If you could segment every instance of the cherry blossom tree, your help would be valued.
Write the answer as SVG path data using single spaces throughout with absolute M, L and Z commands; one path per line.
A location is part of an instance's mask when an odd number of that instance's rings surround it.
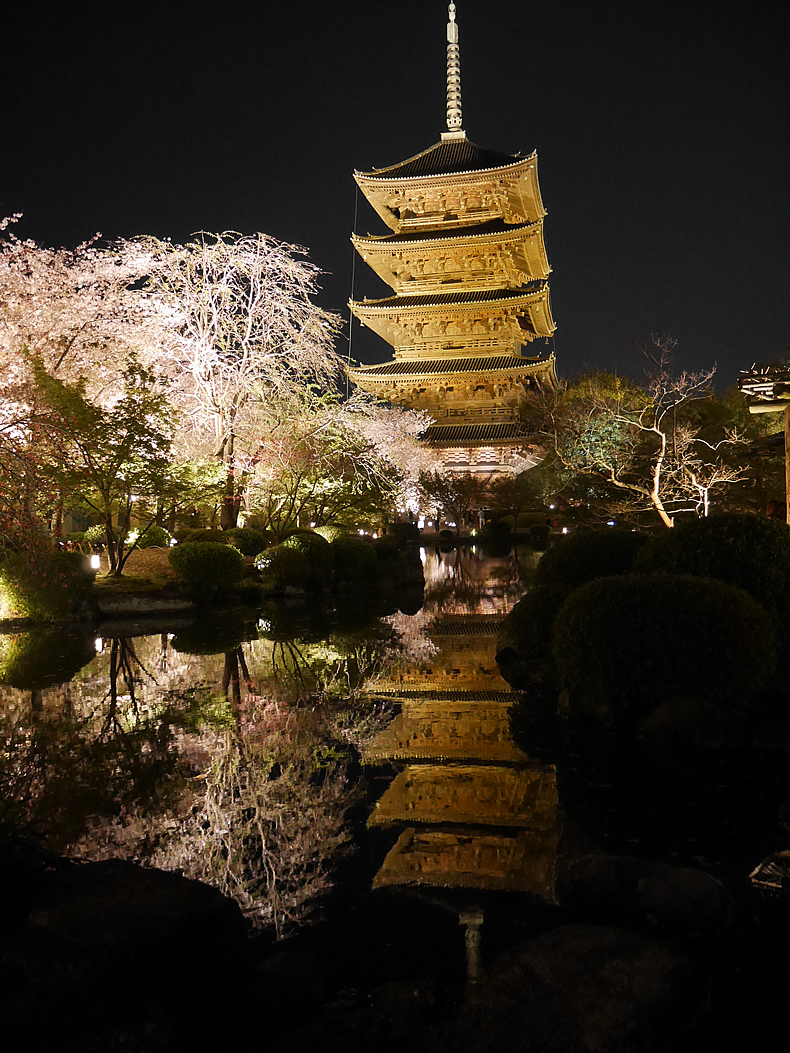
M 260 438 L 293 409 L 302 407 L 306 390 L 331 388 L 342 366 L 333 345 L 338 319 L 315 305 L 310 297 L 317 291 L 317 269 L 304 258 L 304 250 L 261 234 L 246 236 L 228 232 L 216 235 L 203 233 L 184 246 L 146 237 L 135 244 L 149 259 L 148 293 L 156 303 L 163 332 L 163 367 L 171 381 L 174 399 L 186 428 L 182 440 L 194 450 L 208 451 L 224 466 L 225 492 L 220 522 L 224 528 L 235 526 L 250 476 L 254 473 Z

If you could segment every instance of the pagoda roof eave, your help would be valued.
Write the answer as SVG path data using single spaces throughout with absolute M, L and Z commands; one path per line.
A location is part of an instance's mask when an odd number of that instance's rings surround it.
M 362 313 L 377 312 L 390 312 L 438 310 L 457 307 L 474 306 L 484 303 L 491 307 L 503 305 L 515 305 L 520 301 L 528 302 L 548 293 L 548 282 L 544 279 L 536 279 L 527 286 L 514 290 L 501 289 L 493 290 L 478 290 L 463 292 L 448 292 L 388 297 L 380 300 L 349 301 L 349 306 L 359 318 Z
M 525 156 L 506 155 L 484 149 L 467 140 L 452 142 L 442 141 L 397 164 L 366 172 L 355 170 L 354 177 L 357 182 L 394 183 L 432 181 L 449 177 L 456 178 L 476 175 L 512 171 L 535 160 L 537 151 Z
M 494 230 L 485 230 L 493 224 L 483 224 L 467 227 L 452 228 L 452 232 L 439 230 L 414 231 L 407 234 L 375 235 L 364 235 L 352 234 L 352 243 L 356 245 L 364 245 L 372 250 L 391 246 L 400 248 L 423 245 L 428 242 L 437 247 L 445 243 L 469 240 L 517 240 L 526 234 L 537 233 L 542 229 L 543 217 L 539 219 L 516 224 L 503 224 Z
M 347 367 L 346 372 L 353 381 L 356 377 L 371 382 L 391 383 L 401 377 L 409 377 L 412 381 L 417 377 L 449 376 L 488 372 L 500 374 L 554 372 L 554 353 L 544 359 L 521 357 L 513 355 L 500 355 L 423 359 L 403 359 L 367 366 Z

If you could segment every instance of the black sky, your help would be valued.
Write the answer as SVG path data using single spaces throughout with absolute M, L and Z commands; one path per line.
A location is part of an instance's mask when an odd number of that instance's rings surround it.
M 776 358 L 790 342 L 788 307 L 788 110 L 787 59 L 776 5 L 565 2 L 539 5 L 517 0 L 458 0 L 465 130 L 475 143 L 509 153 L 538 151 L 548 251 L 559 371 L 566 376 L 589 366 L 639 375 L 641 364 L 627 334 L 670 333 L 678 339 L 678 361 L 690 370 L 718 363 L 720 387 L 733 382 L 739 368 Z M 442 1 L 228 3 L 59 6 L 28 2 L 5 16 L 0 72 L 3 116 L 0 143 L 0 212 L 25 211 L 16 233 L 46 244 L 73 245 L 100 230 L 108 238 L 146 233 L 183 240 L 196 230 L 262 231 L 309 248 L 312 260 L 325 271 L 321 303 L 345 315 L 351 287 L 351 233 L 356 199 L 351 171 L 393 164 L 437 142 L 444 125 L 446 3 Z M 353 356 L 369 362 L 386 359 L 390 349 L 368 331 L 354 330 Z M 355 295 L 385 295 L 384 286 L 358 266 Z M 385 232 L 373 210 L 360 198 L 358 231 Z

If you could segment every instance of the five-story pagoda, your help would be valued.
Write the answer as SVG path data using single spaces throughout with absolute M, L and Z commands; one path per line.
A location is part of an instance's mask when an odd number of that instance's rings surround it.
M 394 359 L 379 365 L 349 367 L 351 381 L 391 402 L 427 411 L 436 419 L 424 439 L 440 449 L 445 469 L 486 475 L 523 471 L 541 458 L 519 417 L 526 390 L 537 385 L 554 385 L 556 378 L 553 355 L 523 353 L 534 340 L 551 337 L 555 329 L 549 301 L 549 269 L 543 238 L 544 209 L 539 191 L 536 154 L 511 156 L 484 149 L 470 142 L 462 129 L 458 37 L 454 3 L 450 5 L 447 32 L 447 129 L 439 143 L 400 164 L 366 173 L 355 172 L 356 182 L 374 209 L 394 233 L 383 236 L 352 236 L 355 249 L 395 294 L 379 300 L 351 301 L 353 315 L 394 347 Z

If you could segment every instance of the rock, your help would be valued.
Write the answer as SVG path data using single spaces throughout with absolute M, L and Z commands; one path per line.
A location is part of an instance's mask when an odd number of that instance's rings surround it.
M 564 861 L 559 865 L 557 881 L 558 897 L 561 904 L 596 915 L 658 923 L 670 929 L 693 935 L 723 930 L 731 923 L 733 904 L 731 897 L 717 880 L 702 870 L 636 858 L 592 854 Z
M 0 984 L 21 1019 L 33 1021 L 44 1048 L 93 1049 L 116 1048 L 114 1043 L 96 1036 L 146 1032 L 153 1021 L 160 1020 L 165 1002 L 168 1027 L 184 1033 L 198 1021 L 204 1032 L 231 996 L 245 956 L 247 925 L 237 905 L 216 890 L 173 873 L 149 869 L 121 860 L 84 863 L 56 859 L 44 872 L 36 874 L 33 889 L 20 901 L 24 920 L 0 943 Z M 201 992 L 211 990 L 212 1000 L 207 1006 Z
M 275 1013 L 292 1012 L 297 1005 L 301 1011 L 315 1009 L 320 1002 L 323 995 L 323 981 L 319 959 L 313 954 L 283 951 L 272 954 L 259 967 L 258 972 L 264 982 L 265 994 Z
M 641 934 L 624 929 L 585 925 L 566 925 L 509 950 L 496 959 L 470 993 L 466 1007 L 453 1023 L 438 1031 L 428 1047 L 432 1052 L 456 1047 L 489 1053 L 635 1053 L 668 1045 L 695 1019 L 704 999 L 705 985 L 699 982 L 689 959 L 678 951 Z
M 757 728 L 753 737 L 753 745 L 756 750 L 760 751 L 780 753 L 790 756 L 790 721 L 778 719 L 765 722 Z
M 707 748 L 739 747 L 747 740 L 749 731 L 747 721 L 732 708 L 718 705 L 707 699 L 690 695 L 670 697 L 662 701 L 640 722 L 637 729 L 639 736 L 657 744 L 673 746 L 677 745 Z
M 109 860 L 98 862 L 69 864 L 50 872 L 40 886 L 35 905 L 28 915 L 28 926 L 62 942 L 89 948 L 134 947 L 142 950 L 166 946 L 170 952 L 214 942 L 224 943 L 245 938 L 246 926 L 238 906 L 211 887 L 170 872 L 145 868 L 124 860 Z

